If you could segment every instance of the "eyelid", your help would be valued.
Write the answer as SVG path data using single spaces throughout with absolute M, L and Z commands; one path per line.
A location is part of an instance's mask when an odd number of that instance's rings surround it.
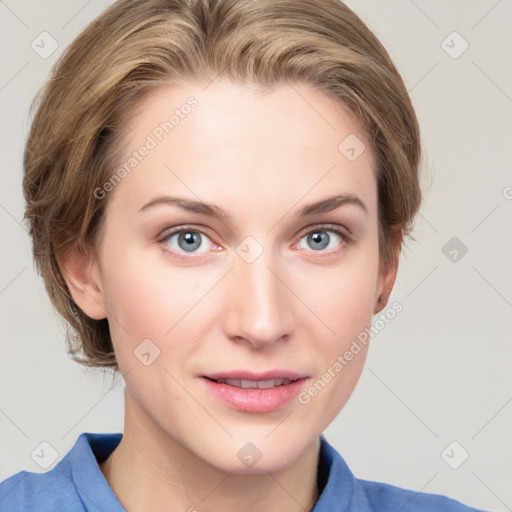
M 158 235 L 157 240 L 161 242 L 167 239 L 174 234 L 189 230 L 190 231 L 198 232 L 210 238 L 209 229 L 199 225 L 191 224 L 181 225 L 175 226 L 171 228 L 167 228 Z
M 300 231 L 300 238 L 310 233 L 317 231 L 333 231 L 341 236 L 344 240 L 349 241 L 354 241 L 354 237 L 349 230 L 337 224 L 327 223 L 319 223 L 307 227 Z

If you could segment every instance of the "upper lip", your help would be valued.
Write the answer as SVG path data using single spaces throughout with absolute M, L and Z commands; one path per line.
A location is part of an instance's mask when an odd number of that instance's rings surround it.
M 306 378 L 306 374 L 285 370 L 276 369 L 267 371 L 266 372 L 256 373 L 245 370 L 237 370 L 218 372 L 214 372 L 203 375 L 204 377 L 215 380 L 224 379 L 239 379 L 255 381 L 264 381 L 274 379 L 283 379 L 294 380 Z

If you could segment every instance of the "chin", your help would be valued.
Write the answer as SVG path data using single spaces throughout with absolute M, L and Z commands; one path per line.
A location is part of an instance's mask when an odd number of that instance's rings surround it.
M 246 435 L 238 435 L 220 444 L 218 439 L 212 439 L 211 447 L 200 450 L 208 450 L 208 458 L 202 452 L 197 454 L 211 465 L 223 471 L 236 474 L 258 474 L 277 473 L 285 470 L 293 464 L 302 455 L 309 445 L 316 442 L 316 437 L 312 436 L 311 440 L 307 441 L 304 432 L 294 431 L 294 435 L 283 427 L 276 427 L 283 429 L 280 435 L 267 428 L 259 431 L 257 436 L 252 428 L 248 430 Z

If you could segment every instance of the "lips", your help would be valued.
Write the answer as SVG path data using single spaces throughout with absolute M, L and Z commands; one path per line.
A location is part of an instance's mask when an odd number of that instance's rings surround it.
M 244 370 L 237 370 L 204 374 L 204 377 L 214 380 L 227 379 L 236 379 L 254 381 L 262 381 L 274 379 L 284 379 L 292 381 L 302 378 L 307 378 L 306 374 L 285 370 L 271 370 L 264 372 L 256 373 Z
M 307 375 L 286 370 L 275 370 L 259 373 L 255 373 L 241 370 L 236 371 L 213 373 L 201 376 L 207 390 L 223 403 L 228 406 L 245 412 L 258 413 L 270 412 L 285 406 L 299 393 L 307 379 Z

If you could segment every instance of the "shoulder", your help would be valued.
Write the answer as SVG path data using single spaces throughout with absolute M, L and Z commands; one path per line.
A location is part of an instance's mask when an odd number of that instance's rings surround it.
M 362 491 L 372 510 L 378 511 L 399 510 L 403 512 L 425 512 L 435 510 L 441 510 L 445 512 L 484 512 L 466 505 L 454 499 L 442 495 L 415 491 L 384 483 L 366 480 L 356 479 L 358 485 Z
M 44 473 L 37 473 L 26 471 L 22 471 L 13 475 L 0 483 L 0 512 L 23 512 L 27 511 L 48 512 L 81 512 L 96 510 L 122 511 L 123 509 L 101 473 L 98 462 L 107 458 L 120 441 L 122 434 L 110 434 L 82 433 L 78 438 L 72 448 L 54 468 Z
M 0 483 L 0 511 L 5 512 L 19 512 L 27 510 L 36 510 L 40 512 L 81 511 L 85 510 L 74 485 L 65 474 L 52 471 L 45 473 L 37 473 L 22 471 L 10 477 Z
M 356 510 L 360 512 L 430 512 L 434 511 L 453 512 L 485 512 L 468 506 L 454 499 L 442 495 L 415 491 L 386 483 L 360 479 L 354 475 L 339 452 L 321 435 L 321 446 L 318 477 L 322 490 L 314 512 L 324 512 Z

